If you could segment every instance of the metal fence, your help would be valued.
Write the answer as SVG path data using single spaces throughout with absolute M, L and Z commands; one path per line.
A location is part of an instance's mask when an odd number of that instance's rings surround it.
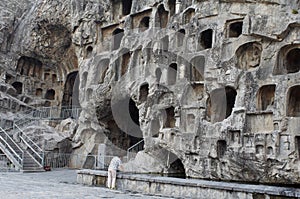
M 91 155 L 75 154 L 55 153 L 49 152 L 44 154 L 44 167 L 50 168 L 51 169 L 60 168 L 81 169 L 105 170 L 107 170 L 111 160 L 111 159 L 116 156 L 103 156 Z M 0 172 L 3 171 L 18 171 L 11 162 L 6 156 L 5 154 L 0 154 Z M 122 161 L 125 162 L 127 161 L 126 157 L 124 157 Z
M 32 112 L 32 117 L 36 118 L 49 119 L 65 119 L 71 117 L 69 118 L 78 119 L 79 117 L 82 109 L 80 108 L 82 107 L 41 107 Z
M 91 155 L 75 154 L 55 153 L 45 153 L 44 160 L 44 165 L 51 168 L 63 168 L 84 169 L 91 169 L 98 170 L 107 169 L 111 160 L 114 156 L 102 156 L 98 157 L 97 155 Z

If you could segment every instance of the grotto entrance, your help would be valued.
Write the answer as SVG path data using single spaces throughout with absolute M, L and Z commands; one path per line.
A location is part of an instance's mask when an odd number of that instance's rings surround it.
M 98 110 L 97 113 L 98 121 L 102 123 L 106 123 L 106 127 L 107 131 L 105 133 L 107 137 L 113 146 L 112 147 L 118 150 L 127 151 L 131 147 L 143 140 L 143 136 L 142 132 L 140 128 L 139 117 L 139 110 L 136 105 L 134 100 L 130 98 L 126 97 L 122 99 L 117 101 L 111 105 L 111 111 L 113 111 L 109 113 L 103 118 L 103 112 L 107 112 L 107 110 Z M 142 145 L 138 147 L 136 151 L 130 151 L 135 153 L 143 149 L 143 143 L 140 144 Z
M 61 113 L 61 117 L 65 118 L 70 117 L 74 117 L 78 116 L 79 112 L 76 110 L 75 109 L 79 107 L 79 97 L 78 99 L 79 93 L 79 84 L 78 71 L 75 71 L 68 74 L 67 77 L 64 87 L 64 91 L 62 101 Z
M 175 154 L 169 150 L 161 147 L 158 147 L 160 148 L 153 153 L 154 157 L 156 157 L 158 161 L 162 163 L 165 167 L 164 172 L 160 175 L 164 176 L 169 177 L 186 178 L 185 168 L 180 158 Z
M 184 166 L 182 162 L 178 157 L 175 161 L 170 164 L 170 168 L 168 169 L 167 176 L 169 177 L 186 178 L 186 176 Z

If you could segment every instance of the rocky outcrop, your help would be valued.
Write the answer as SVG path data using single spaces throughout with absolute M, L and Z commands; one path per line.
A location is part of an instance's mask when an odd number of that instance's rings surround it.
M 36 106 L 45 106 L 72 107 L 79 105 L 83 108 L 76 133 L 71 132 L 73 153 L 97 155 L 101 144 L 105 144 L 105 149 L 101 148 L 102 154 L 125 156 L 128 148 L 144 142 L 144 151 L 139 153 L 136 159 L 128 164 L 132 171 L 136 168 L 153 172 L 184 172 L 187 176 L 200 178 L 271 183 L 299 183 L 299 162 L 300 140 L 299 127 L 300 105 L 299 58 L 300 53 L 299 34 L 299 1 L 288 2 L 280 0 L 257 0 L 245 1 L 233 0 L 192 1 L 164 0 L 139 1 L 135 0 L 105 1 L 35 1 L 31 8 L 23 11 L 24 15 L 10 31 L 13 38 L 1 57 L 1 74 L 5 73 L 5 82 L 12 85 L 16 91 L 15 97 L 21 100 L 27 95 L 26 102 Z M 0 36 L 2 40 L 8 41 L 6 37 Z M 162 166 L 154 165 L 158 161 Z

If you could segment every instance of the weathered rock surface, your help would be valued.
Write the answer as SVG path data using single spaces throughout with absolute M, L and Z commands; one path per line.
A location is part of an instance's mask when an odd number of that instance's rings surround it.
M 8 91 L 8 87 L 1 87 L 1 91 L 13 95 L 19 100 L 35 106 L 56 106 L 61 108 L 79 106 L 83 108 L 75 135 L 71 131 L 67 134 L 71 136 L 73 153 L 98 155 L 98 144 L 107 144 L 103 154 L 125 156 L 127 149 L 138 143 L 144 143 L 144 152 L 139 154 L 136 160 L 130 163 L 132 168 L 137 168 L 142 160 L 145 169 L 148 162 L 149 171 L 162 172 L 161 167 L 152 164 L 156 161 L 168 166 L 163 172 L 184 172 L 187 176 L 212 179 L 246 181 L 269 183 L 299 183 L 300 117 L 300 60 L 299 1 L 267 0 L 213 0 L 197 1 L 159 0 L 143 1 L 137 0 L 107 1 L 39 0 L 17 5 L 22 9 L 16 9 L 6 2 L 1 6 L 10 13 L 0 17 L 5 27 L 0 33 L 1 49 L 0 64 L 2 76 L 6 84 L 10 84 L 16 89 Z

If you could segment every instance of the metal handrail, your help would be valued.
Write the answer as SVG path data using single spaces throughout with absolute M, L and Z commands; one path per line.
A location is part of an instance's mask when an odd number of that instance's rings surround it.
M 19 136 L 20 138 L 31 151 L 40 159 L 40 161 L 36 160 L 34 156 L 34 158 L 37 163 L 41 166 L 43 166 L 43 150 L 33 141 L 23 132 L 21 128 L 15 124 L 15 126 L 19 131 L 21 134 Z M 35 149 L 31 146 L 33 145 L 36 149 Z M 28 142 L 26 140 L 27 138 Z M 31 143 L 28 143 L 29 142 Z
M 144 139 L 142 139 L 142 140 L 138 142 L 126 150 L 128 151 L 132 150 L 134 148 L 144 142 Z
M 23 160 L 24 159 L 19 156 L 19 155 L 8 143 L 1 135 L 0 133 L 0 138 L 2 139 L 5 144 L 14 155 L 15 156 L 17 157 L 18 161 L 18 162 L 22 164 Z M 6 135 L 7 139 L 8 139 L 17 147 L 19 151 L 23 154 L 24 152 L 15 142 L 5 131 L 3 131 L 5 130 L 0 127 L 1 132 L 2 132 Z
M 142 140 L 138 142 L 129 148 L 127 150 L 127 158 L 128 162 L 130 159 L 129 155 L 133 149 L 137 148 L 137 151 L 139 151 L 139 147 L 143 142 L 144 144 L 144 139 L 142 139 Z
M 36 159 L 33 155 L 32 157 L 33 159 L 38 165 L 39 163 L 39 166 L 43 167 L 43 158 L 44 157 L 40 156 L 40 154 L 35 151 L 26 141 L 23 137 L 20 137 L 20 139 L 24 142 L 26 146 L 30 148 L 33 153 L 34 151 L 35 155 L 37 155 L 41 160 L 41 162 L 40 162 L 37 160 Z
M 25 118 L 30 118 L 32 121 L 36 119 L 65 119 L 68 117 L 73 117 L 78 118 L 82 108 L 78 106 L 74 107 L 64 106 L 61 107 L 41 107 L 33 109 L 28 110 L 23 112 L 22 114 L 24 114 L 22 117 L 14 121 L 14 123 L 18 124 L 19 126 L 23 124 L 28 122 L 28 120 L 22 121 Z
M 18 145 L 11 137 L 12 136 L 8 135 L 6 131 L 3 131 L 5 130 L 0 127 L 0 129 L 7 137 L 18 149 L 18 151 L 19 149 L 22 153 L 23 151 Z
M 10 146 L 2 136 L 0 136 L 0 139 L 4 142 L 5 146 L 3 147 L 7 146 L 11 152 L 12 152 L 14 157 L 17 157 L 17 160 L 21 165 L 23 160 L 19 155 L 19 154 L 16 153 L 14 149 Z
M 25 139 L 26 139 L 34 146 L 41 152 L 43 152 L 43 150 L 32 140 L 25 134 L 21 128 L 18 127 L 20 126 L 15 125 L 21 133 L 20 137 L 25 137 Z

